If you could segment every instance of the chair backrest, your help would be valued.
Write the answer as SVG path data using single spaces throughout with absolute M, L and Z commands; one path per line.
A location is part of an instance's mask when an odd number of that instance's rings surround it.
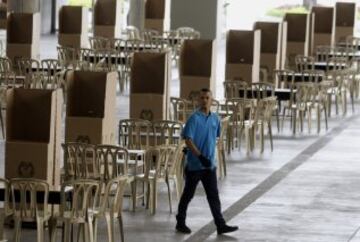
M 111 45 L 111 40 L 107 38 L 96 36 L 89 38 L 90 48 L 96 50 L 103 50 L 110 49 Z
M 88 215 L 88 210 L 93 209 L 98 205 L 99 195 L 101 183 L 100 181 L 84 179 L 75 180 L 69 181 L 62 183 L 61 190 L 61 195 L 60 216 L 64 216 L 65 214 L 69 214 L 72 220 L 81 219 L 86 219 Z M 71 202 L 68 201 L 68 192 L 70 189 L 72 196 Z
M 224 86 L 225 96 L 226 99 L 233 98 L 247 98 L 247 93 L 250 88 L 249 87 L 249 83 L 245 81 L 237 81 L 233 80 L 235 81 L 228 81 L 224 82 Z
M 10 181 L 11 193 L 12 208 L 14 212 L 14 216 L 21 216 L 22 220 L 31 221 L 36 221 L 37 216 L 40 214 L 48 214 L 48 204 L 49 188 L 49 184 L 45 181 L 36 179 L 20 178 L 15 178 Z
M 106 184 L 104 192 L 101 197 L 100 200 L 100 209 L 102 212 L 109 211 L 112 213 L 116 214 L 121 212 L 123 205 L 123 197 L 125 188 L 127 184 L 127 176 L 120 176 L 109 180 Z
M 167 174 L 168 176 L 172 176 L 176 174 L 179 174 L 180 170 L 182 167 L 182 162 L 184 157 L 184 153 L 183 150 L 186 146 L 184 141 L 181 141 L 180 143 L 174 146 L 173 150 L 170 149 L 168 154 L 167 163 Z
M 301 72 L 302 76 L 301 75 L 302 81 L 303 82 L 309 82 L 318 83 L 324 78 L 325 74 L 325 72 L 321 70 L 303 70 L 305 71 Z
M 315 58 L 311 56 L 309 56 L 297 55 L 295 58 L 295 62 L 297 70 L 297 71 L 302 72 L 306 70 L 314 70 L 315 68 Z
M 323 62 L 327 62 L 329 58 L 335 54 L 336 54 L 336 47 L 324 45 L 321 45 L 316 47 L 316 59 L 319 61 Z
M 279 88 L 289 88 L 289 87 L 295 80 L 295 72 L 292 70 L 285 69 L 283 70 L 274 70 L 274 80 L 275 80 L 277 84 L 276 87 Z
M 273 97 L 268 97 L 260 100 L 257 102 L 256 109 L 255 120 L 260 120 L 264 122 L 271 122 L 272 117 L 274 110 L 275 107 L 277 103 L 277 99 L 276 96 L 271 96 Z
M 127 26 L 125 30 L 123 31 L 123 35 L 124 34 L 126 39 L 129 40 L 139 40 L 141 39 L 140 32 L 138 28 L 134 26 Z
M 220 136 L 218 140 L 219 145 L 220 144 L 224 144 L 225 139 L 228 132 L 228 129 L 230 120 L 230 116 L 227 116 L 221 119 L 221 129 Z
M 20 75 L 26 76 L 31 74 L 34 73 L 39 73 L 40 66 L 40 62 L 38 60 L 25 58 L 20 58 L 16 61 L 18 69 Z
M 331 70 L 338 70 L 347 69 L 350 65 L 350 63 L 347 57 L 332 57 L 327 60 L 326 70 L 328 71 Z
M 59 46 L 57 47 L 58 59 L 59 61 L 61 66 L 65 68 L 72 66 L 76 58 L 76 49 L 69 47 Z
M 258 100 L 265 98 L 270 97 L 275 95 L 275 88 L 274 84 L 270 83 L 261 82 L 257 83 L 253 83 L 251 84 L 252 98 L 256 98 Z
M 360 46 L 360 38 L 358 37 L 353 36 L 351 35 L 352 36 L 347 36 L 346 39 L 346 46 L 349 48 L 353 48 L 358 50 Z
M 98 162 L 96 162 L 100 164 L 100 171 L 102 180 L 106 183 L 112 179 L 121 176 L 128 176 L 128 161 L 129 157 L 127 149 L 118 146 L 106 145 L 97 145 L 96 148 Z
M 252 120 L 254 116 L 254 111 L 256 99 L 232 98 L 234 99 L 230 99 L 226 100 L 225 106 L 226 110 L 226 114 L 231 117 L 229 122 L 236 125 L 232 126 L 236 129 L 243 125 L 246 120 Z
M 1 178 L 0 179 L 0 187 L 4 189 L 3 202 L 3 207 L 5 214 L 5 216 L 11 213 L 11 209 L 10 208 L 12 207 L 10 203 L 11 199 L 10 201 L 11 192 L 10 190 L 11 188 L 10 183 L 7 179 Z
M 296 103 L 297 105 L 301 105 L 303 106 L 308 104 L 309 103 L 315 102 L 319 93 L 319 86 L 317 83 L 305 82 L 299 82 L 297 83 L 296 84 Z
M 199 39 L 200 37 L 200 32 L 199 32 L 194 29 L 190 27 L 180 27 L 176 30 L 177 32 L 178 37 L 182 39 L 182 40 L 191 39 Z
M 12 63 L 10 59 L 6 57 L 0 57 L 0 72 L 12 72 L 13 70 L 13 68 Z
M 192 102 L 186 99 L 181 98 L 171 97 L 170 100 L 170 102 L 172 106 L 172 120 L 180 122 L 185 123 L 190 115 L 192 114 L 194 110 L 194 106 Z
M 167 165 L 166 160 L 167 151 L 168 146 L 154 146 L 147 149 L 146 150 L 145 154 L 144 171 L 144 176 L 146 179 L 149 178 L 150 174 L 156 178 L 160 176 L 165 173 Z
M 74 142 L 73 142 L 62 144 L 64 152 L 64 160 L 65 180 L 80 179 L 100 179 L 100 168 L 99 161 L 96 157 L 96 148 L 94 145 Z
M 60 67 L 60 63 L 59 60 L 55 59 L 43 59 L 45 60 L 41 60 L 41 65 L 42 71 L 44 78 L 44 82 L 41 86 L 45 89 L 49 88 L 52 89 L 57 88 L 57 84 L 55 82 L 55 77 L 54 79 L 55 74 L 59 71 Z
M 120 146 L 129 149 L 146 149 L 150 145 L 149 141 L 150 135 L 153 131 L 153 127 L 151 122 L 147 120 L 137 119 L 127 119 L 119 121 L 119 142 L 118 142 Z
M 181 136 L 183 128 L 183 124 L 181 122 L 164 120 L 157 120 L 152 123 L 153 125 L 153 133 L 152 138 L 154 141 L 154 145 L 158 146 L 161 145 L 172 145 L 179 144 L 181 141 Z

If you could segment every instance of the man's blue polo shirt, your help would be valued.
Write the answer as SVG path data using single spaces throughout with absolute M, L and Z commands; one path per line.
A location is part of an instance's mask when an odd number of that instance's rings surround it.
M 182 135 L 184 139 L 191 139 L 202 155 L 211 160 L 211 167 L 208 169 L 214 169 L 216 166 L 215 154 L 216 142 L 217 138 L 220 136 L 221 126 L 220 120 L 217 114 L 211 112 L 207 116 L 203 111 L 197 110 L 190 116 L 185 125 Z M 189 149 L 187 155 L 187 169 L 191 171 L 196 171 L 206 169 L 201 163 L 197 156 L 193 154 Z

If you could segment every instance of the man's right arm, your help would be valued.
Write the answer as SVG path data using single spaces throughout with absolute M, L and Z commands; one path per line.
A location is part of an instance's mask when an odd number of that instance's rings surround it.
M 190 138 L 186 138 L 185 141 L 186 145 L 194 155 L 198 157 L 199 155 L 200 157 L 201 153 L 199 150 Z

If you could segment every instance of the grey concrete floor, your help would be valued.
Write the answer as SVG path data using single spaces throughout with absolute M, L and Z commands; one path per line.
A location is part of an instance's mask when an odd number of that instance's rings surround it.
M 240 226 L 240 230 L 228 236 L 217 236 L 202 186 L 199 186 L 195 197 L 189 207 L 187 224 L 193 229 L 192 235 L 184 235 L 174 232 L 175 213 L 170 214 L 167 199 L 166 186 L 160 186 L 159 195 L 159 205 L 156 215 L 151 216 L 149 212 L 140 205 L 135 213 L 129 211 L 129 201 L 125 199 L 124 212 L 125 241 L 272 241 L 322 241 L 331 242 L 360 241 L 360 202 L 360 161 L 359 157 L 360 149 L 360 102 L 356 101 L 356 113 L 349 112 L 345 117 L 333 115 L 329 121 L 329 130 L 316 134 L 314 128 L 311 134 L 305 133 L 292 137 L 287 121 L 284 130 L 280 133 L 274 132 L 274 151 L 271 153 L 268 141 L 264 154 L 260 155 L 258 148 L 248 158 L 244 152 L 244 148 L 236 150 L 227 156 L 228 176 L 219 181 L 219 188 L 224 214 L 229 223 Z M 56 37 L 47 36 L 42 39 L 43 48 L 41 52 L 42 58 L 54 58 L 56 54 Z M 128 94 L 118 94 L 117 108 L 119 119 L 128 118 Z M 36 241 L 36 230 L 24 229 L 22 241 Z M 179 83 L 175 69 L 171 86 L 171 95 L 178 96 Z M 105 221 L 101 221 L 99 228 L 99 241 L 107 241 Z M 0 140 L 0 175 L 3 175 L 4 142 Z M 217 97 L 221 97 L 221 75 L 219 73 Z M 12 229 L 6 228 L 6 238 L 12 238 Z M 173 206 L 176 210 L 177 202 L 174 195 Z M 58 241 L 60 241 L 61 230 L 58 230 Z M 121 241 L 117 235 L 116 241 Z

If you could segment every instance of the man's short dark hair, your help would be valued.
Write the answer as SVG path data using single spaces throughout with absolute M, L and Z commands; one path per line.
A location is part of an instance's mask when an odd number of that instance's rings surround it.
M 201 92 L 207 92 L 205 93 L 209 92 L 212 93 L 210 89 L 208 88 L 203 88 L 202 87 Z

